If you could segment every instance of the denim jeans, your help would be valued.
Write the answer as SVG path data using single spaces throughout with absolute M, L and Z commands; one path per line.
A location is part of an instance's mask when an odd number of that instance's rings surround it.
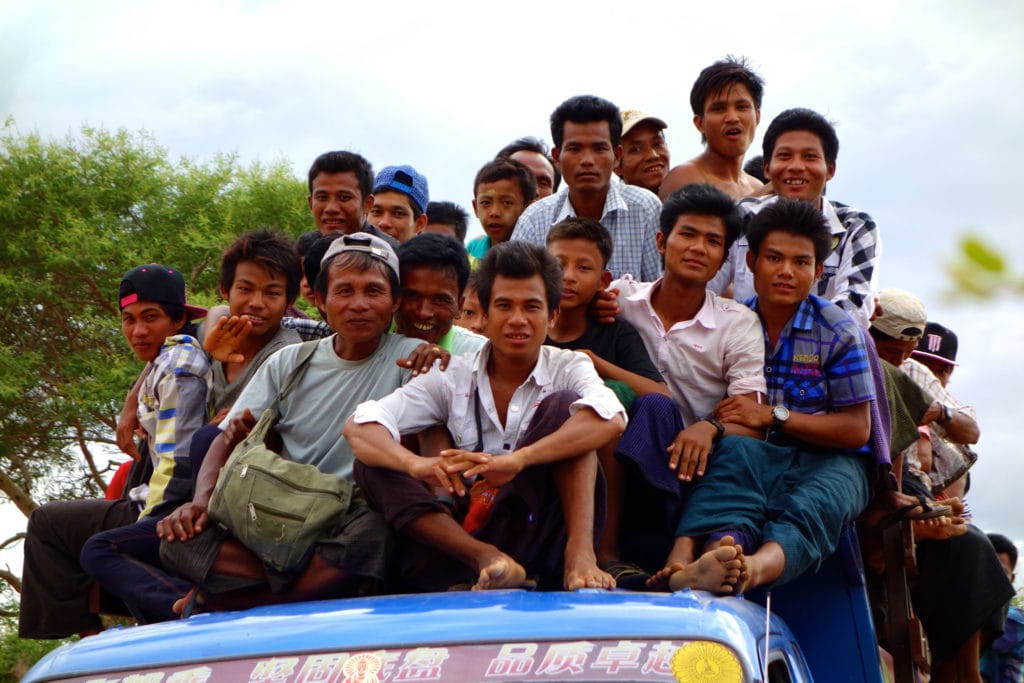
M 80 559 L 83 568 L 90 574 L 108 591 L 122 600 L 140 624 L 176 619 L 177 615 L 172 610 L 173 603 L 184 596 L 191 587 L 189 583 L 171 576 L 164 570 L 159 558 L 160 539 L 157 535 L 156 528 L 159 518 L 148 517 L 128 526 L 99 533 L 90 538 L 83 548 Z

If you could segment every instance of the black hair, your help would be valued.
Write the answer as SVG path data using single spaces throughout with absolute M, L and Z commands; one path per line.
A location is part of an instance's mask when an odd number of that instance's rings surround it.
M 469 214 L 465 209 L 456 203 L 448 201 L 430 201 L 427 206 L 428 225 L 434 223 L 453 226 L 457 240 L 462 243 L 465 239 L 468 230 Z
M 161 308 L 171 321 L 182 320 L 182 324 L 173 335 L 187 335 L 198 338 L 198 326 L 195 322 L 188 320 L 184 304 L 180 304 L 160 302 L 151 302 Z
M 537 195 L 537 188 L 536 177 L 530 169 L 519 161 L 507 158 L 500 158 L 488 162 L 479 170 L 474 179 L 473 194 L 475 199 L 477 189 L 481 184 L 495 182 L 508 179 L 515 180 L 519 185 L 524 201 L 524 206 L 533 202 Z
M 229 291 L 233 285 L 238 263 L 249 260 L 270 272 L 285 276 L 286 296 L 289 304 L 293 303 L 298 295 L 301 277 L 301 269 L 300 260 L 294 244 L 290 239 L 266 229 L 261 229 L 246 233 L 239 237 L 222 254 L 220 270 L 220 286 L 223 291 Z
M 816 264 L 822 263 L 828 256 L 832 249 L 833 243 L 831 232 L 826 218 L 817 208 L 803 201 L 787 198 L 778 198 L 775 202 L 765 207 L 751 218 L 746 231 L 746 235 L 750 251 L 756 256 L 764 239 L 772 231 L 782 231 L 810 239 L 814 246 Z
M 553 181 L 552 192 L 557 191 L 561 181 L 561 174 L 553 160 L 546 144 L 538 138 L 530 136 L 519 138 L 501 149 L 497 154 L 495 158 L 510 158 L 514 154 L 521 151 L 534 152 L 543 156 L 551 167 L 553 171 Z
M 495 278 L 499 275 L 515 279 L 526 279 L 540 274 L 545 286 L 547 311 L 550 315 L 556 310 L 560 301 L 563 288 L 562 269 L 557 259 L 544 248 L 534 244 L 516 240 L 497 244 L 488 250 L 474 273 L 474 279 L 481 306 L 484 313 L 488 312 Z
M 989 533 L 987 535 L 997 554 L 1005 554 L 1009 557 L 1012 570 L 1016 568 L 1018 557 L 1018 551 L 1015 544 L 1008 538 L 1002 534 L 994 533 Z
M 470 272 L 470 268 L 467 251 L 463 245 L 452 237 L 435 233 L 420 233 L 400 245 L 396 251 L 403 280 L 408 269 L 423 266 L 443 271 L 456 279 L 458 287 L 458 297 L 462 296 Z
M 561 149 L 564 139 L 564 126 L 566 122 L 581 124 L 608 121 L 612 148 L 617 147 L 620 143 L 622 127 L 621 115 L 617 106 L 611 102 L 602 98 L 591 95 L 580 95 L 568 99 L 558 106 L 551 115 L 550 124 L 552 137 L 555 149 Z
M 743 167 L 744 172 L 754 177 L 763 183 L 767 183 L 768 181 L 764 171 L 764 157 L 761 155 L 757 155 L 746 162 Z
M 744 219 L 735 201 L 721 190 L 708 183 L 693 183 L 685 186 L 669 195 L 663 204 L 660 216 L 660 230 L 666 240 L 670 236 L 679 216 L 685 214 L 714 216 L 722 219 L 725 229 L 725 248 L 726 254 L 743 231 Z
M 319 231 L 314 229 L 303 233 L 295 240 L 295 248 L 300 258 L 303 258 L 307 252 L 310 246 L 323 236 Z
M 308 172 L 308 188 L 311 195 L 315 177 L 321 173 L 331 174 L 349 172 L 353 173 L 357 180 L 363 201 L 373 192 L 374 175 L 371 163 L 360 155 L 349 151 L 331 151 L 320 155 L 315 159 Z
M 704 117 L 704 108 L 708 97 L 718 93 L 734 84 L 741 84 L 745 86 L 753 99 L 755 108 L 759 110 L 762 104 L 764 79 L 752 69 L 746 57 L 727 55 L 725 59 L 717 61 L 702 70 L 691 88 L 690 102 L 693 113 L 698 116 Z
M 319 235 L 319 239 L 315 240 L 307 249 L 303 259 L 303 273 L 309 286 L 314 287 L 321 269 L 321 261 L 331 243 L 342 234 L 335 232 L 327 235 Z
M 383 261 L 364 251 L 347 251 L 336 254 L 323 264 L 316 277 L 314 291 L 326 302 L 331 267 L 337 264 L 344 268 L 351 268 L 361 272 L 376 270 L 385 276 L 389 283 L 392 299 L 396 302 L 400 294 L 398 275 Z
M 780 135 L 787 132 L 798 131 L 807 131 L 817 136 L 821 143 L 825 159 L 828 164 L 835 164 L 839 148 L 839 142 L 834 126 L 822 115 L 812 110 L 805 108 L 793 108 L 784 111 L 775 117 L 769 125 L 764 135 L 762 149 L 764 159 L 770 164 L 776 143 Z
M 549 248 L 554 241 L 561 239 L 582 239 L 592 242 L 598 249 L 602 258 L 602 267 L 606 267 L 613 254 L 613 240 L 609 232 L 599 221 L 581 217 L 567 217 L 551 227 L 547 235 L 546 243 Z

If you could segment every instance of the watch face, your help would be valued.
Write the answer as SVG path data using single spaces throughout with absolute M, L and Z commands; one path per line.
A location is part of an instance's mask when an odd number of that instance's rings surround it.
M 789 419 L 790 411 L 784 406 L 778 405 L 773 407 L 772 412 L 773 420 L 778 423 L 784 422 Z

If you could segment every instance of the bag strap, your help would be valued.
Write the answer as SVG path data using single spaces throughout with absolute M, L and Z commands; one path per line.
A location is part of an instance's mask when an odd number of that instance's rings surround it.
M 296 356 L 296 362 L 293 368 L 283 384 L 274 402 L 274 410 L 277 411 L 281 402 L 298 382 L 304 374 L 307 367 L 321 340 L 313 340 L 302 343 Z

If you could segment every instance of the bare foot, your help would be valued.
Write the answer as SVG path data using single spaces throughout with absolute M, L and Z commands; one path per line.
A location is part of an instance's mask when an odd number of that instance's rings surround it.
M 594 559 L 581 558 L 575 561 L 566 560 L 564 582 L 566 589 L 571 591 L 583 588 L 590 588 L 613 589 L 616 585 L 615 579 L 611 575 L 599 568 Z
M 176 614 L 181 618 L 185 618 L 185 612 L 190 601 L 200 588 L 193 586 L 184 596 L 172 604 L 172 612 Z M 205 605 L 206 601 L 204 596 L 201 592 L 195 599 L 192 609 L 193 614 L 205 611 Z
M 684 569 L 686 565 L 679 562 L 673 562 L 657 572 L 648 579 L 646 583 L 649 590 L 662 591 L 668 589 L 669 579 L 672 575 Z
M 481 563 L 478 580 L 471 590 L 488 590 L 519 587 L 526 583 L 526 574 L 525 569 L 506 554 L 500 552 L 485 562 Z
M 743 565 L 741 549 L 733 543 L 731 537 L 724 537 L 720 546 L 706 552 L 694 562 L 669 576 L 669 589 L 675 591 L 684 588 L 703 590 L 720 594 L 733 594 L 743 569 Z

